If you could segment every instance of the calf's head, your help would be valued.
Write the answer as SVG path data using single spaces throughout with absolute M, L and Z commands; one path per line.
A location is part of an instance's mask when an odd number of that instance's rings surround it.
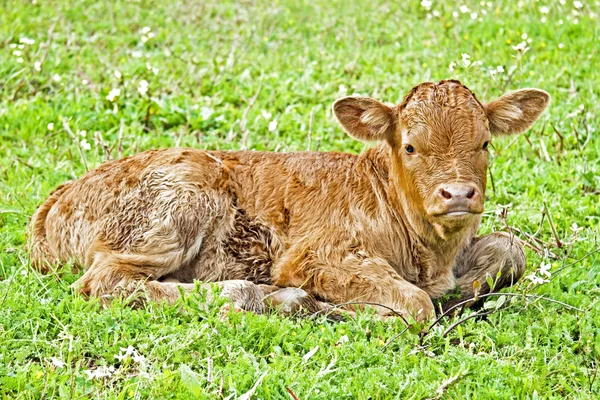
M 514 91 L 486 104 L 480 102 L 471 91 L 458 81 L 447 80 L 436 83 L 427 82 L 414 87 L 399 105 L 392 107 L 372 99 L 363 97 L 347 97 L 337 100 L 333 106 L 334 113 L 345 131 L 355 138 L 387 142 L 390 148 L 390 170 L 393 184 L 406 207 L 413 213 L 433 226 L 441 237 L 445 238 L 478 221 L 483 209 L 488 163 L 488 149 L 494 137 L 521 133 L 529 129 L 548 105 L 550 97 L 546 92 L 538 89 L 525 89 Z

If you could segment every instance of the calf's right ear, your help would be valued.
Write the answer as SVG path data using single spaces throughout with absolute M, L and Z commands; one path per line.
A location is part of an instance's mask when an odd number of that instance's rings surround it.
M 393 132 L 395 122 L 394 111 L 391 107 L 370 98 L 364 97 L 345 97 L 336 101 L 333 105 L 333 111 L 338 121 L 344 130 L 351 136 L 360 140 L 369 141 L 383 140 L 390 137 Z

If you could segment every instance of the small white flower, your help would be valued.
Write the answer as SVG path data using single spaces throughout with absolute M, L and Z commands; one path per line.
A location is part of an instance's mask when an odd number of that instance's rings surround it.
M 494 76 L 495 75 L 497 74 L 497 71 L 492 69 L 492 70 L 489 71 L 490 75 Z
M 114 102 L 117 97 L 120 96 L 121 92 L 122 91 L 118 88 L 112 88 L 106 97 L 107 100 L 111 102 Z
M 427 10 L 431 10 L 430 9 L 432 5 L 432 1 L 428 0 L 422 0 L 421 2 L 421 6 Z
M 136 58 L 140 58 L 144 55 L 143 54 L 141 51 L 137 50 L 133 51 L 132 50 L 131 56 L 132 54 L 132 57 Z
M 471 13 L 470 18 L 474 20 L 477 19 L 478 15 L 476 12 L 472 12 L 474 13 Z
M 497 66 L 496 70 L 498 73 L 502 73 L 506 71 L 505 70 L 503 66 L 502 65 L 498 65 L 500 66 Z
M 214 111 L 215 110 L 209 107 L 201 107 L 200 111 L 200 115 L 202 119 L 203 120 L 207 120 L 213 115 Z
M 532 283 L 537 284 L 542 284 L 550 281 L 548 281 L 540 277 L 533 274 L 531 274 L 525 277 L 525 278 L 531 281 Z
M 469 67 L 469 66 L 471 63 L 470 59 L 470 55 L 466 54 L 467 53 L 462 53 L 461 58 L 462 56 L 462 63 L 465 67 Z
M 551 274 L 549 271 L 551 267 L 551 264 L 549 263 L 541 263 L 540 268 L 540 274 L 545 276 L 550 278 Z
M 86 150 L 90 150 L 91 148 L 91 146 L 89 142 L 84 138 L 80 141 L 80 145 L 82 149 Z
M 83 137 L 86 137 L 87 133 L 85 130 L 81 130 L 77 132 L 77 134 Z
M 345 95 L 347 94 L 347 90 L 348 90 L 346 86 L 342 84 L 338 86 L 338 93 L 339 91 L 340 95 Z
M 269 132 L 274 132 L 277 128 L 277 124 L 278 126 L 277 120 L 272 120 L 269 124 L 268 128 Z
M 147 26 L 146 26 L 144 27 L 140 30 L 141 35 L 142 34 L 146 34 L 150 32 L 151 32 L 151 28 Z
M 527 47 L 527 43 L 525 40 L 517 45 L 511 47 L 516 51 L 522 53 L 526 53 L 529 49 L 529 47 Z
M 435 10 L 432 12 L 432 13 L 434 17 L 440 17 L 440 15 L 441 15 L 439 11 Z
M 540 8 L 540 12 L 543 14 L 548 14 L 550 10 L 549 7 L 545 6 L 544 6 Z
M 148 91 L 148 87 L 149 85 L 147 81 L 145 80 L 141 80 L 139 83 L 138 91 L 141 95 L 145 95 Z
M 454 69 L 456 65 L 456 64 L 453 60 L 449 65 L 448 67 L 449 71 L 454 71 Z
M 9 48 L 13 48 L 11 49 L 17 48 L 17 44 L 15 43 L 11 43 L 10 45 L 9 43 Z
M 47 124 L 47 128 L 49 131 L 53 131 L 54 129 L 54 123 L 49 123 Z
M 59 82 L 60 82 L 62 78 L 61 79 L 60 75 L 56 74 L 54 74 L 52 78 L 54 80 L 52 81 Z
M 56 357 L 51 357 L 50 360 L 52 364 L 53 365 L 58 368 L 62 368 L 66 366 L 66 363 L 62 360 Z
M 578 223 L 573 223 L 570 228 L 572 231 L 576 233 L 583 230 L 585 228 L 581 227 L 580 227 L 576 224 Z
M 468 13 L 470 11 L 468 7 L 466 5 L 462 5 L 459 9 L 461 12 L 461 13 L 465 14 L 463 13 Z
M 14 50 L 12 54 L 13 54 L 13 55 L 18 57 L 22 55 L 22 52 L 19 50 Z
M 35 40 L 29 38 L 23 37 L 21 38 L 20 39 L 20 43 L 28 45 L 33 45 L 35 42 Z
M 583 6 L 582 2 L 578 1 L 574 1 L 573 4 L 574 7 L 578 9 L 581 9 Z
M 564 43 L 559 43 L 558 46 L 559 50 L 560 49 L 564 48 Z
M 115 367 L 113 366 L 108 367 L 104 366 L 100 366 L 102 367 L 99 367 L 95 370 L 84 370 L 83 372 L 88 376 L 86 380 L 91 380 L 95 378 L 99 378 L 110 377 L 115 371 Z
M 80 82 L 84 85 L 88 85 L 89 81 L 86 79 L 84 79 Z
M 458 18 L 459 14 L 457 13 L 459 12 L 453 11 L 452 15 L 454 18 Z
M 21 57 L 20 57 L 15 60 L 19 63 L 23 63 L 24 61 L 25 60 Z
M 34 64 L 34 69 L 37 71 L 41 71 L 41 67 L 42 65 L 40 61 L 35 61 Z
M 262 117 L 268 120 L 271 119 L 272 115 L 271 113 L 266 111 L 267 110 L 262 110 L 261 113 Z
M 113 73 L 116 78 L 120 80 L 122 77 L 122 73 L 121 75 L 120 71 L 116 70 L 115 69 Z

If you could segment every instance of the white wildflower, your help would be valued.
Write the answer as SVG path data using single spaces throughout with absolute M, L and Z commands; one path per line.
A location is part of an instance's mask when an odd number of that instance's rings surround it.
M 86 370 L 82 371 L 87 375 L 87 380 L 91 380 L 97 378 L 102 378 L 109 377 L 113 375 L 115 371 L 115 367 L 113 366 L 108 367 L 104 366 L 100 366 L 102 367 L 99 367 L 95 370 Z
M 421 6 L 427 10 L 431 10 L 430 9 L 432 5 L 432 1 L 428 0 L 422 0 L 421 2 Z
M 272 115 L 271 113 L 266 111 L 267 110 L 262 110 L 261 113 L 262 117 L 268 120 L 271 119 Z
M 453 11 L 452 15 L 454 18 L 458 18 L 459 14 L 457 13 L 459 12 Z
M 513 49 L 518 52 L 522 53 L 526 53 L 529 49 L 529 47 L 527 47 L 527 43 L 528 42 L 524 41 L 514 46 L 512 46 Z
M 88 85 L 89 81 L 86 79 L 84 79 L 80 82 L 84 85 Z
M 474 13 L 471 13 L 470 18 L 474 20 L 477 19 L 478 15 L 476 12 L 472 12 Z
M 549 271 L 551 267 L 551 264 L 549 263 L 541 263 L 540 268 L 540 274 L 545 276 L 550 278 L 551 274 Z
M 496 70 L 498 73 L 502 73 L 506 71 L 505 70 L 503 66 L 502 65 L 498 65 L 496 69 Z
M 338 86 L 338 91 L 340 95 L 346 95 L 348 90 L 346 86 L 342 84 Z
M 578 1 L 574 1 L 573 4 L 574 7 L 578 9 L 581 9 L 583 6 L 582 2 Z
M 465 67 L 469 67 L 469 66 L 471 63 L 470 59 L 470 55 L 466 54 L 467 53 L 462 53 L 461 58 L 462 56 L 462 63 Z
M 550 10 L 549 7 L 545 6 L 544 6 L 540 8 L 540 12 L 543 14 L 548 14 Z
M 142 52 L 138 50 L 134 50 L 133 52 L 132 50 L 132 54 L 131 52 L 132 57 L 136 58 L 140 58 L 144 55 L 143 54 Z
M 121 92 L 122 91 L 118 88 L 112 88 L 106 97 L 107 100 L 111 102 L 114 102 L 117 97 L 120 96 Z
M 49 123 L 47 124 L 47 128 L 49 131 L 53 131 L 54 129 L 54 123 Z
M 449 65 L 448 67 L 449 71 L 454 71 L 454 69 L 456 65 L 456 64 L 453 60 Z
M 19 63 L 23 63 L 24 61 L 25 60 L 21 57 L 20 57 L 15 60 Z
M 575 233 L 582 231 L 585 228 L 577 226 L 577 223 L 573 223 L 570 228 L 572 232 L 573 231 Z
M 53 365 L 58 368 L 62 368 L 66 366 L 66 363 L 62 360 L 59 358 L 55 357 L 51 357 L 50 360 L 52 364 Z
M 19 50 L 14 50 L 12 54 L 13 54 L 13 55 L 18 57 L 22 55 L 22 52 Z
M 548 282 L 548 281 L 534 274 L 531 274 L 525 277 L 525 278 L 531 281 L 532 283 L 537 284 L 542 284 Z
M 274 132 L 277 128 L 277 120 L 272 120 L 269 124 L 268 128 L 269 132 Z
M 490 75 L 494 76 L 495 75 L 497 74 L 497 71 L 493 69 L 489 71 Z
M 116 78 L 120 80 L 122 77 L 122 73 L 121 75 L 120 71 L 116 70 L 115 69 L 113 73 Z
M 61 77 L 60 75 L 56 74 L 54 74 L 52 78 L 54 82 L 55 81 L 56 82 L 60 82 L 62 78 Z
M 84 138 L 80 141 L 80 145 L 82 149 L 86 150 L 86 151 L 91 149 L 91 146 L 89 142 Z
M 459 9 L 461 12 L 461 13 L 465 14 L 463 13 L 468 13 L 470 11 L 468 7 L 466 5 L 462 5 Z
M 23 44 L 29 45 L 33 45 L 35 42 L 35 40 L 26 37 L 22 37 L 19 42 Z
M 87 133 L 86 130 L 81 130 L 77 132 L 78 135 L 84 137 L 86 137 Z
M 35 61 L 34 64 L 34 69 L 37 71 L 41 71 L 41 67 L 42 65 L 40 61 Z
M 147 26 L 146 26 L 144 27 L 140 30 L 141 35 L 142 34 L 146 34 L 150 32 L 151 32 L 151 28 Z
M 209 107 L 201 107 L 200 111 L 200 115 L 202 119 L 203 120 L 207 120 L 213 115 L 214 111 L 215 110 Z
M 138 91 L 141 95 L 145 95 L 148 91 L 149 84 L 148 83 L 146 80 L 141 80 L 139 83 Z

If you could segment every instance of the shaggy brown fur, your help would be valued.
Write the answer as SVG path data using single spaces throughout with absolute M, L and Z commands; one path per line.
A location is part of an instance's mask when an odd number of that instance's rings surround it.
M 359 155 L 339 153 L 275 153 L 246 151 L 230 152 L 172 149 L 147 152 L 101 165 L 76 181 L 59 187 L 36 212 L 31 223 L 29 245 L 33 265 L 41 270 L 73 258 L 87 270 L 74 286 L 82 293 L 93 296 L 113 295 L 142 290 L 149 299 L 173 301 L 179 296 L 179 287 L 192 291 L 194 280 L 219 283 L 240 308 L 261 312 L 273 305 L 293 313 L 301 306 L 314 310 L 327 307 L 326 303 L 373 302 L 424 319 L 433 312 L 432 300 L 459 286 L 465 299 L 472 294 L 472 282 L 501 271 L 502 279 L 495 289 L 511 284 L 522 275 L 526 263 L 520 243 L 502 236 L 475 237 L 483 209 L 488 161 L 487 144 L 493 135 L 514 134 L 528 129 L 548 105 L 549 94 L 537 89 L 519 90 L 483 106 L 458 80 L 422 84 L 412 89 L 401 104 L 392 108 L 369 98 L 349 97 L 338 100 L 332 109 L 346 132 L 362 140 L 376 140 L 381 143 Z M 384 316 L 391 312 L 382 306 L 376 310 Z

